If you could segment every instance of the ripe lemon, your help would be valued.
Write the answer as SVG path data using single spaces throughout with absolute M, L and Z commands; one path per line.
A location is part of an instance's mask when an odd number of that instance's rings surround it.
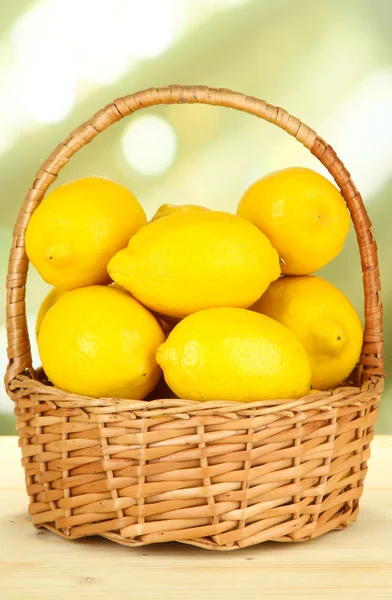
M 343 198 L 337 188 L 323 176 L 309 169 L 296 167 L 274 172 L 257 181 L 246 191 L 239 204 L 237 214 L 251 221 L 268 237 L 283 261 L 282 270 L 283 274 L 304 275 L 315 272 L 336 257 L 342 249 L 350 227 L 350 217 Z
M 41 305 L 37 315 L 35 331 L 36 339 L 38 339 L 39 332 L 42 321 L 47 311 L 68 291 L 57 288 L 52 288 L 44 299 Z M 123 289 L 115 283 L 111 283 L 110 286 L 119 289 Z
M 67 291 L 56 288 L 53 288 L 47 295 L 43 301 L 41 305 L 37 316 L 36 323 L 35 331 L 36 339 L 38 339 L 39 332 L 42 321 L 44 317 L 48 311 Z
M 205 211 L 178 214 L 149 223 L 132 237 L 127 248 L 119 252 L 109 263 L 108 270 L 113 280 L 126 289 L 143 304 L 158 314 L 181 318 L 203 308 L 226 306 L 249 307 L 280 274 L 279 256 L 267 238 L 251 223 L 234 215 L 221 212 Z
M 112 397 L 142 399 L 153 389 L 159 379 L 161 371 L 156 362 L 155 354 L 158 347 L 165 339 L 164 335 L 156 320 L 147 310 L 125 292 L 111 287 L 97 286 L 89 286 L 71 291 L 65 294 L 51 307 L 42 320 L 38 340 L 38 347 L 44 370 L 52 382 L 58 387 L 70 392 L 93 397 Z
M 186 204 L 182 205 L 162 204 L 158 209 L 152 218 L 150 222 L 152 222 L 161 218 L 173 215 L 174 214 L 192 212 L 208 211 L 209 209 L 199 205 Z
M 30 260 L 45 281 L 53 286 L 67 290 L 91 284 L 103 284 L 108 282 L 107 265 L 110 259 L 117 251 L 126 246 L 131 236 L 146 223 L 146 216 L 141 206 L 131 192 L 121 185 L 103 178 L 91 177 L 70 182 L 52 191 L 37 208 L 32 215 L 26 231 L 26 251 Z
M 271 285 L 267 291 L 252 308 L 280 322 L 296 334 L 308 353 L 312 370 L 312 387 L 318 390 L 326 390 L 337 386 L 351 373 L 357 362 L 360 355 L 363 336 L 361 322 L 354 308 L 344 294 L 331 284 L 317 276 L 302 276 L 298 277 L 282 277 Z
M 215 308 L 200 311 L 187 317 L 177 325 L 169 335 L 166 342 L 160 346 L 157 352 L 157 360 L 163 370 L 165 379 L 170 388 L 181 398 L 202 401 L 222 400 L 247 402 L 278 398 L 297 398 L 309 393 L 311 372 L 307 354 L 295 335 L 279 323 L 265 316 L 241 308 Z

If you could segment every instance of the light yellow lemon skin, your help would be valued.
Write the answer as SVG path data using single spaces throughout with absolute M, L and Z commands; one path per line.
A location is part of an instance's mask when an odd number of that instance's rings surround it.
M 130 399 L 141 399 L 148 395 L 158 382 L 161 372 L 155 357 L 157 347 L 166 339 L 158 323 L 151 313 L 125 292 L 112 287 L 96 286 L 88 286 L 68 292 L 57 301 L 45 315 L 41 324 L 38 340 L 38 347 L 44 371 L 52 382 L 58 387 L 69 392 L 94 397 L 112 397 Z
M 253 184 L 244 194 L 237 209 L 237 214 L 251 221 L 269 238 L 283 262 L 282 269 L 283 274 L 304 275 L 315 272 L 335 258 L 342 249 L 350 227 L 350 217 L 343 198 L 338 189 L 323 176 L 307 168 L 294 167 L 271 173 Z
M 182 205 L 162 204 L 158 209 L 152 218 L 150 222 L 152 222 L 161 218 L 181 213 L 194 212 L 206 211 L 210 210 L 200 205 L 186 204 Z
M 132 237 L 127 248 L 119 252 L 109 263 L 108 270 L 112 279 L 127 290 L 144 305 L 160 315 L 181 318 L 201 309 L 222 306 L 249 307 L 280 274 L 279 256 L 267 238 L 253 225 L 244 219 L 224 212 L 205 211 L 177 214 L 149 223 Z
M 127 245 L 131 236 L 146 223 L 146 217 L 143 209 L 133 194 L 125 187 L 107 179 L 96 177 L 89 177 L 67 183 L 49 193 L 32 215 L 26 231 L 26 251 L 30 260 L 45 281 L 57 288 L 68 290 L 87 285 L 109 283 L 107 264 L 116 252 Z
M 293 333 L 277 322 L 265 316 L 241 308 L 214 308 L 197 312 L 187 317 L 177 325 L 169 335 L 167 341 L 157 350 L 157 360 L 162 368 L 166 382 L 176 395 L 182 398 L 199 401 L 232 401 L 247 402 L 283 398 L 297 398 L 309 393 L 311 374 L 309 360 L 303 347 Z
M 38 312 L 36 321 L 35 334 L 37 340 L 38 338 L 39 332 L 42 321 L 44 317 L 48 311 L 67 291 L 56 288 L 52 288 L 44 299 L 42 303 Z
M 317 390 L 327 390 L 341 384 L 351 373 L 359 359 L 363 338 L 363 332 L 360 320 L 353 306 L 341 291 L 328 282 L 317 276 L 303 276 L 299 277 L 283 277 L 272 284 L 252 309 L 264 314 L 278 321 L 294 332 L 308 353 L 312 370 L 312 386 Z

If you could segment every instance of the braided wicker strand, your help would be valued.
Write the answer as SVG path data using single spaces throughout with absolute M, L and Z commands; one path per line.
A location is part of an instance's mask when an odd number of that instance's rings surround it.
M 382 309 L 376 245 L 364 204 L 347 170 L 332 148 L 310 128 L 284 110 L 258 99 L 227 90 L 196 86 L 171 86 L 162 88 L 152 88 L 115 100 L 70 134 L 54 151 L 40 168 L 24 202 L 15 226 L 7 279 L 7 324 L 9 365 L 5 380 L 9 395 L 14 400 L 32 521 L 70 539 L 97 534 L 128 546 L 176 540 L 210 549 L 229 550 L 272 540 L 283 541 L 304 540 L 350 524 L 357 515 L 384 376 L 383 365 Z M 331 173 L 344 196 L 354 224 L 360 250 L 365 300 L 365 324 L 364 341 L 357 376 L 357 386 L 348 386 L 290 401 L 277 399 L 249 404 L 221 402 L 197 403 L 185 400 L 128 401 L 110 398 L 92 399 L 70 394 L 49 385 L 42 371 L 33 372 L 25 311 L 25 291 L 28 263 L 24 247 L 24 237 L 29 218 L 58 174 L 73 155 L 113 123 L 134 112 L 157 104 L 200 103 L 237 109 L 267 120 L 288 132 L 312 152 Z

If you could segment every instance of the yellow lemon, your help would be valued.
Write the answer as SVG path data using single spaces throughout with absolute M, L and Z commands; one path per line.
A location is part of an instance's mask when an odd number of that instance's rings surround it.
M 51 381 L 58 387 L 70 392 L 93 397 L 112 397 L 142 399 L 154 388 L 159 379 L 161 371 L 157 364 L 155 356 L 157 348 L 166 339 L 158 323 L 151 313 L 125 292 L 111 287 L 97 286 L 89 286 L 71 291 L 65 294 L 51 307 L 42 320 L 38 341 L 38 348 L 44 370 Z
M 52 288 L 44 299 L 41 305 L 37 315 L 35 331 L 36 339 L 38 339 L 39 332 L 42 321 L 47 312 L 67 291 L 62 289 L 56 288 Z M 123 289 L 116 284 L 112 282 L 109 287 L 114 287 L 118 289 Z M 169 326 L 166 323 L 165 326 Z
M 342 249 L 350 227 L 350 217 L 343 198 L 337 188 L 323 176 L 309 169 L 296 167 L 274 172 L 257 181 L 246 191 L 239 204 L 237 214 L 251 221 L 269 238 L 283 262 L 282 269 L 283 274 L 304 275 L 315 272 L 336 257 Z
M 279 256 L 267 238 L 251 223 L 234 215 L 221 212 L 205 211 L 177 214 L 149 223 L 132 237 L 127 248 L 117 253 L 107 267 L 112 279 L 127 290 L 144 305 L 161 315 L 181 318 L 198 310 L 211 307 L 228 306 L 249 307 L 280 274 Z
M 38 339 L 39 332 L 42 321 L 48 310 L 67 292 L 57 288 L 53 288 L 47 295 L 43 301 L 41 305 L 37 316 L 36 323 L 35 331 L 36 339 Z
M 45 281 L 53 286 L 67 290 L 87 285 L 108 283 L 107 265 L 111 257 L 119 250 L 127 245 L 131 236 L 146 223 L 146 216 L 141 206 L 131 192 L 123 186 L 103 178 L 89 177 L 67 183 L 51 192 L 36 209 L 32 215 L 26 231 L 26 251 L 30 260 Z
M 200 401 L 222 400 L 247 402 L 281 398 L 297 398 L 309 393 L 311 372 L 307 354 L 295 335 L 279 323 L 265 316 L 241 308 L 214 308 L 200 311 L 187 317 L 177 325 L 169 335 L 166 342 L 160 346 L 157 352 L 157 360 L 163 370 L 165 379 L 170 388 L 181 398 Z
M 208 211 L 209 209 L 199 205 L 186 204 L 182 205 L 162 204 L 158 209 L 152 218 L 150 222 L 152 222 L 161 218 L 173 215 L 174 214 L 192 212 Z
M 318 390 L 326 390 L 338 386 L 352 371 L 360 356 L 363 334 L 360 320 L 353 306 L 341 291 L 328 282 L 316 276 L 301 276 L 299 277 L 282 277 L 271 285 L 267 291 L 252 308 L 280 322 L 296 334 L 308 353 L 312 370 L 312 387 Z

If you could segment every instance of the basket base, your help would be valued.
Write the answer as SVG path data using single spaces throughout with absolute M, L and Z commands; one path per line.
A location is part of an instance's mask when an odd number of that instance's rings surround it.
M 173 540 L 179 543 L 195 546 L 207 550 L 228 552 L 241 549 L 266 542 L 278 542 L 282 543 L 299 542 L 304 542 L 312 540 L 332 531 L 337 531 L 345 529 L 357 519 L 359 511 L 359 505 L 353 510 L 349 510 L 340 514 L 332 521 L 328 522 L 327 526 L 320 525 L 315 527 L 313 523 L 311 524 L 314 530 L 312 534 L 308 536 L 297 537 L 298 533 L 296 534 L 283 536 L 279 538 L 269 538 L 253 543 L 244 543 L 240 544 L 236 543 L 229 545 L 222 546 L 212 539 L 208 538 Z M 113 532 L 100 534 L 96 537 L 102 537 L 118 544 L 129 547 L 137 547 L 153 545 L 161 542 L 156 541 L 152 542 L 145 542 L 135 539 L 124 539 L 119 533 Z M 72 538 L 62 531 L 49 524 L 35 526 L 38 528 L 44 528 L 67 540 L 82 539 L 80 538 Z M 170 543 L 163 540 L 161 543 Z M 301 531 L 303 534 L 303 527 Z

